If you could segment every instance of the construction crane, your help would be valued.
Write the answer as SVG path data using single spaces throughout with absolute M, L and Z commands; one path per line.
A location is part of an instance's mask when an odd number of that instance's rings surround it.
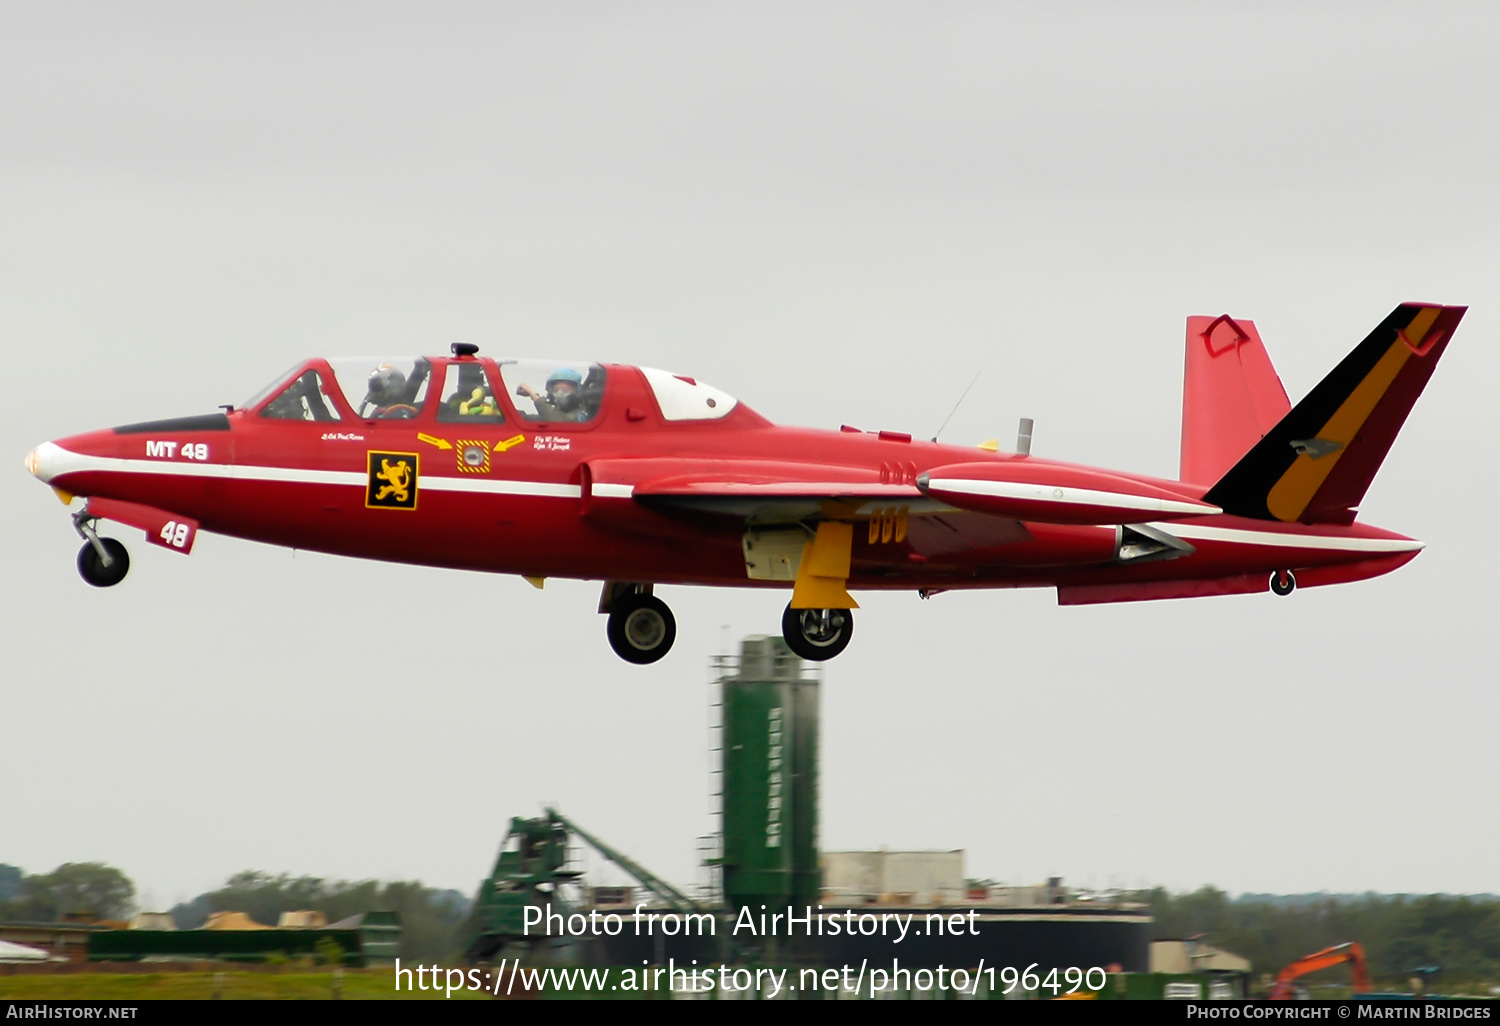
M 490 877 L 482 883 L 476 902 L 474 933 L 466 945 L 469 958 L 480 962 L 496 956 L 508 946 L 521 946 L 534 958 L 544 949 L 566 945 L 567 939 L 541 936 L 525 927 L 526 907 L 552 906 L 560 915 L 568 915 L 575 907 L 564 891 L 575 885 L 581 875 L 569 858 L 567 828 L 549 817 L 531 818 L 514 817 Z
M 1269 998 L 1273 1000 L 1286 1000 L 1293 997 L 1295 980 L 1316 971 L 1346 962 L 1351 965 L 1353 989 L 1357 993 L 1372 991 L 1364 949 L 1359 942 L 1345 942 L 1299 958 L 1281 970 L 1271 988 Z
M 544 810 L 549 819 L 576 834 L 606 858 L 618 865 L 675 911 L 682 914 L 706 912 L 704 908 L 669 884 L 583 829 L 553 808 Z
M 584 830 L 551 807 L 539 818 L 514 817 L 491 875 L 480 885 L 472 934 L 465 946 L 470 960 L 486 961 L 507 951 L 533 959 L 559 955 L 577 939 L 566 936 L 553 937 L 526 926 L 526 908 L 548 907 L 565 918 L 580 907 L 582 898 L 569 898 L 582 875 L 571 860 L 568 841 L 571 832 L 614 862 L 678 914 L 703 913 L 709 911 L 631 859 Z

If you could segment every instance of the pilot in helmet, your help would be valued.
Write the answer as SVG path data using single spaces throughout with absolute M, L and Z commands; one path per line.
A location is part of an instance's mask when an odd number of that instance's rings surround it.
M 552 372 L 546 382 L 546 393 L 542 394 L 527 385 L 521 385 L 517 390 L 517 394 L 525 396 L 532 400 L 540 419 L 547 421 L 583 421 L 588 415 L 582 404 L 582 375 L 572 368 L 562 367 Z
M 406 402 L 407 380 L 405 374 L 388 363 L 379 365 L 369 376 L 365 402 L 375 407 L 373 415 L 378 418 L 398 418 L 415 416 L 416 409 Z

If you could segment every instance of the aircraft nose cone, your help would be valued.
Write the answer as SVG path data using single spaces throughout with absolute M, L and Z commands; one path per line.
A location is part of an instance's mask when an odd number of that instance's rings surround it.
M 50 442 L 46 442 L 33 449 L 25 458 L 25 465 L 28 472 L 45 483 L 49 483 L 55 475 L 55 461 L 54 457 L 57 447 Z

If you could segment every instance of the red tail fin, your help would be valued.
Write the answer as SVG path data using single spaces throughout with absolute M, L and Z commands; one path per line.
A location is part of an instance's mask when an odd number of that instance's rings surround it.
M 1235 321 L 1226 314 L 1216 318 L 1189 317 L 1187 327 L 1179 480 L 1207 485 L 1216 482 L 1292 409 L 1288 397 L 1252 321 Z

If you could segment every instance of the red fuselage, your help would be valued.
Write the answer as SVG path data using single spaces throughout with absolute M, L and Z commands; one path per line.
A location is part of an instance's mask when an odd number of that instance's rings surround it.
M 42 445 L 27 460 L 32 472 L 62 493 L 136 504 L 195 521 L 204 530 L 265 543 L 378 560 L 522 575 L 673 584 L 791 587 L 791 581 L 748 570 L 747 534 L 833 519 L 853 524 L 847 581 L 849 590 L 1058 586 L 1063 603 L 1265 591 L 1268 573 L 1292 569 L 1302 585 L 1353 580 L 1389 571 L 1413 557 L 1421 546 L 1406 537 L 1364 525 L 1281 523 L 1227 516 L 1201 504 L 1207 485 L 1168 481 L 878 433 L 779 427 L 739 402 L 709 418 L 668 419 L 671 403 L 645 370 L 610 364 L 588 420 L 539 420 L 490 360 L 432 358 L 425 361 L 433 380 L 477 363 L 494 382 L 486 417 L 447 416 L 439 400 L 403 405 L 399 419 L 360 410 L 354 398 L 325 385 L 323 420 L 268 415 L 276 396 L 227 414 L 89 432 Z M 1060 504 L 1065 491 L 1168 503 L 1169 515 L 1111 511 L 1102 524 Z M 966 467 L 956 494 L 937 490 L 943 468 Z M 327 362 L 311 361 L 295 373 L 335 378 Z M 1145 539 L 1129 525 L 1138 522 L 1156 534 Z

